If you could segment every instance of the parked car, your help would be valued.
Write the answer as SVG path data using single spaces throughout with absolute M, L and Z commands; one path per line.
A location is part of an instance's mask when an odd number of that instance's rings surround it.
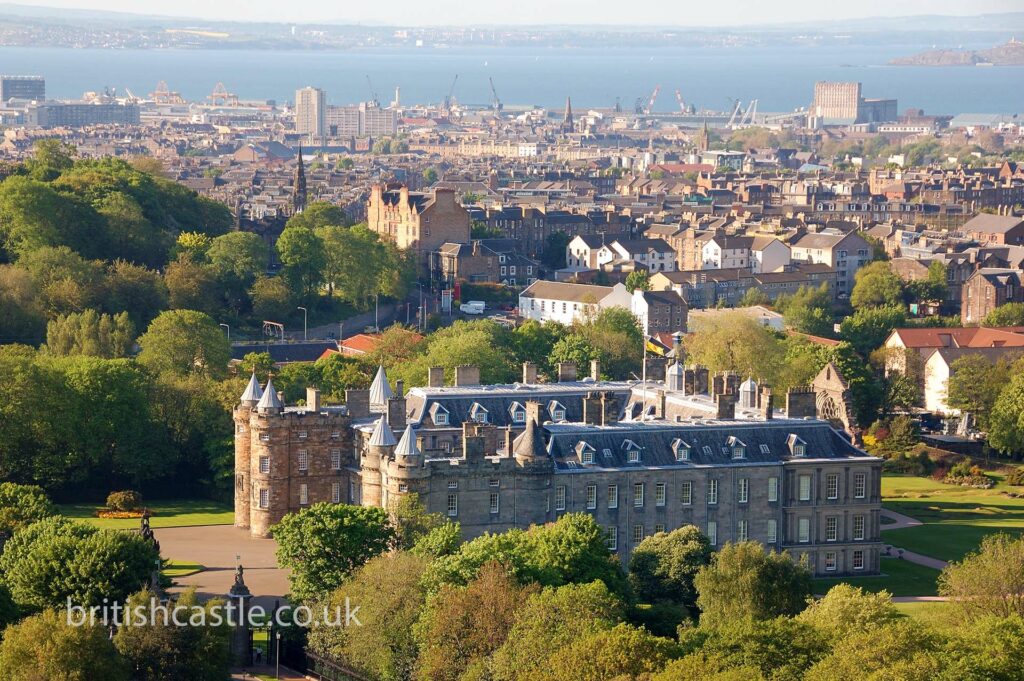
M 477 315 L 483 314 L 485 307 L 484 301 L 468 301 L 461 304 L 460 309 L 464 314 Z

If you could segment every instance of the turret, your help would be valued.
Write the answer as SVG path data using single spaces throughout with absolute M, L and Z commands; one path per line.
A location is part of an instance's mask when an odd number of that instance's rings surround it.
M 283 413 L 284 405 L 272 383 L 272 379 L 268 379 L 265 389 L 257 404 L 257 412 L 262 415 L 273 414 L 278 414 Z
M 739 389 L 739 402 L 741 408 L 750 409 L 756 409 L 758 400 L 758 384 L 748 377 L 748 379 L 742 383 Z
M 394 393 L 390 387 L 384 367 L 380 365 L 370 387 L 369 402 L 371 410 L 380 411 L 386 411 L 389 399 L 394 397 Z
M 549 457 L 546 449 L 540 424 L 540 410 L 542 405 L 538 402 L 528 401 L 525 406 L 526 410 L 526 425 L 524 431 L 512 442 L 513 455 L 517 462 L 524 466 L 534 466 L 549 463 Z
M 390 426 L 386 412 L 379 418 L 369 439 L 364 453 L 361 467 L 362 473 L 362 504 L 366 506 L 382 506 L 381 486 L 382 482 L 381 468 L 391 457 L 397 444 Z
M 422 466 L 423 462 L 423 456 L 418 447 L 415 432 L 411 424 L 408 424 L 405 429 L 401 438 L 395 448 L 394 455 L 396 463 L 401 467 L 411 468 Z
M 263 395 L 263 391 L 261 388 L 254 371 L 247 386 L 240 399 L 240 405 L 251 408 L 256 406 L 259 402 Z

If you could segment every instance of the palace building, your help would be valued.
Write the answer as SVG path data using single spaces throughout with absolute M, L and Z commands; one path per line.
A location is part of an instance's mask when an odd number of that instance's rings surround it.
M 693 523 L 716 544 L 750 539 L 807 559 L 816 575 L 876 573 L 880 565 L 881 460 L 858 449 L 833 421 L 816 418 L 823 397 L 809 387 L 787 391 L 784 409 L 775 409 L 772 392 L 753 381 L 675 363 L 664 372 L 665 381 L 610 382 L 601 380 L 596 362 L 589 376 L 577 377 L 575 364 L 560 364 L 558 382 L 538 382 L 536 365 L 526 363 L 521 383 L 481 386 L 477 367 L 459 366 L 449 386 L 440 367 L 429 370 L 428 385 L 405 391 L 400 381 L 392 388 L 382 367 L 369 390 L 347 390 L 345 405 L 321 405 L 318 390 L 309 389 L 305 406 L 285 407 L 271 381 L 263 388 L 253 376 L 234 413 L 236 453 L 235 525 L 265 538 L 284 515 L 320 501 L 389 507 L 396 499 L 415 492 L 427 509 L 460 522 L 465 538 L 553 521 L 567 512 L 589 513 L 607 530 L 608 546 L 626 561 L 634 547 L 647 535 Z

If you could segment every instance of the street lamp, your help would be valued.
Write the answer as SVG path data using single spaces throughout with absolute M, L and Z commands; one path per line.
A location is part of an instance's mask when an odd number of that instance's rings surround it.
M 306 307 L 300 306 L 296 308 L 304 312 L 304 341 L 308 340 L 307 337 L 307 325 L 308 315 Z
M 275 677 L 280 680 L 280 647 L 281 633 L 277 631 L 275 637 L 276 639 L 276 650 L 275 654 L 276 672 Z
M 226 330 L 227 334 L 227 338 L 230 342 L 230 327 L 229 325 L 224 323 L 220 323 L 219 326 L 224 327 Z
M 420 297 L 419 305 L 418 326 L 418 330 L 422 331 L 424 327 L 424 315 L 423 288 L 423 284 L 416 280 L 415 284 L 419 292 L 419 299 Z

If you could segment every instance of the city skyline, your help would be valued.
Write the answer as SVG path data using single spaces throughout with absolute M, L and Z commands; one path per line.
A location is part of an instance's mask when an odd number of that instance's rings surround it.
M 45 0 L 29 5 L 10 4 L 8 8 L 44 8 L 107 12 L 215 21 L 248 21 L 261 22 L 440 26 L 478 24 L 529 26 L 650 26 L 652 15 L 664 18 L 657 24 L 669 27 L 753 27 L 764 25 L 921 16 L 966 16 L 1019 11 L 1021 6 L 1014 0 L 982 0 L 968 6 L 950 1 L 902 0 L 895 2 L 869 0 L 853 5 L 830 5 L 804 0 L 795 0 L 767 5 L 750 0 L 739 0 L 726 16 L 715 7 L 684 7 L 666 0 L 654 0 L 649 11 L 639 15 L 623 15 L 621 9 L 609 3 L 585 3 L 579 0 L 554 4 L 531 0 L 518 3 L 513 16 L 490 5 L 471 6 L 455 0 L 439 0 L 428 6 L 408 0 L 398 0 L 385 7 L 377 5 L 352 5 L 339 14 L 334 5 L 318 0 L 283 5 L 267 0 L 229 0 L 211 4 L 194 0 L 148 3 L 145 12 L 140 12 L 138 4 L 129 0 Z

